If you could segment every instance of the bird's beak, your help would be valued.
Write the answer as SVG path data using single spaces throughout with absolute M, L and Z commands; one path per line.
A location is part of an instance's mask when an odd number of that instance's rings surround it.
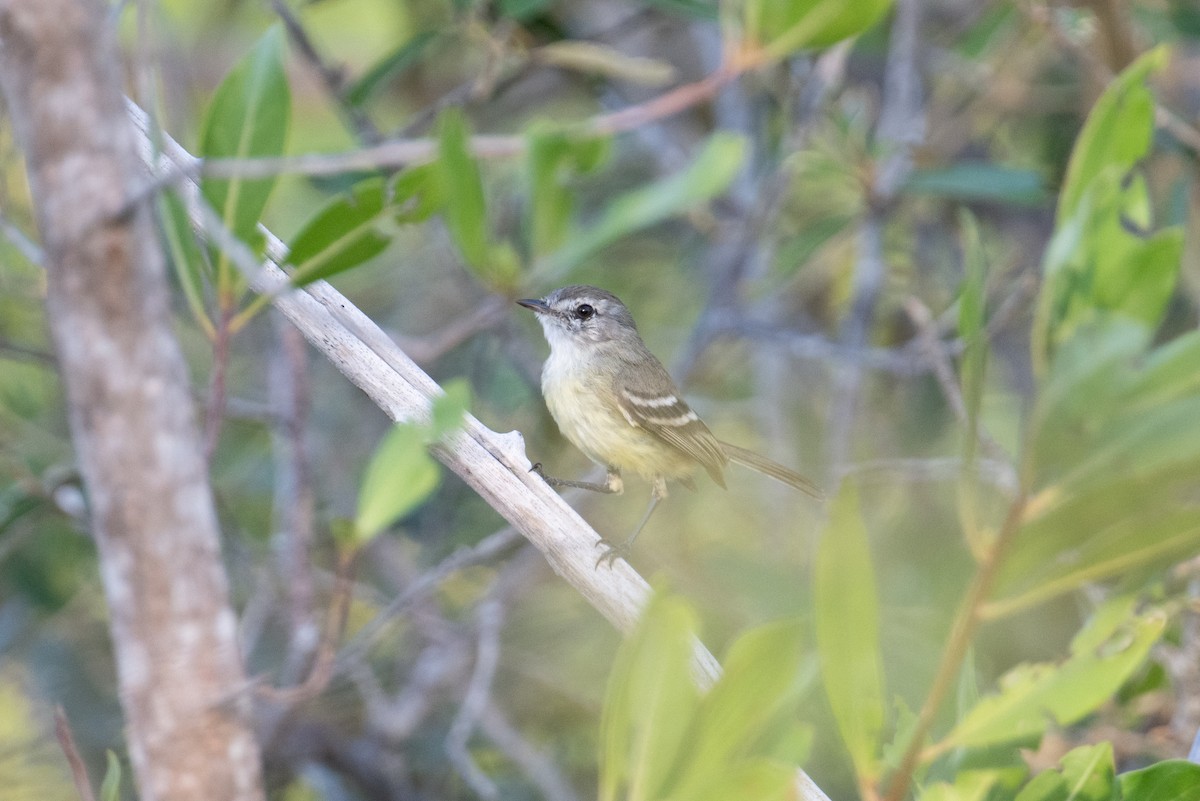
M 541 299 L 519 299 L 515 302 L 521 306 L 529 309 L 537 313 L 542 314 L 550 313 L 552 311 L 548 304 Z

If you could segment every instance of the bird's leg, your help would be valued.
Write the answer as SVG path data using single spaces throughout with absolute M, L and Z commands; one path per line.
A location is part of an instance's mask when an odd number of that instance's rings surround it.
M 603 537 L 597 544 L 605 549 L 595 564 L 597 568 L 602 564 L 612 565 L 617 558 L 627 558 L 632 549 L 633 543 L 645 526 L 656 508 L 659 502 L 667 496 L 666 481 L 662 477 L 655 479 L 649 504 L 642 518 L 634 530 L 624 542 L 617 545 Z
M 530 472 L 534 472 L 541 476 L 546 483 L 552 487 L 558 487 L 577 488 L 605 494 L 620 494 L 623 490 L 623 481 L 618 471 L 611 467 L 608 468 L 608 472 L 604 483 L 579 481 L 557 478 L 544 475 L 540 461 L 530 468 Z

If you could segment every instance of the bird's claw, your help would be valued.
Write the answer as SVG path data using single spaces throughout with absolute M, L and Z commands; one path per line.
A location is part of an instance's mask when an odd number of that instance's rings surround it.
M 612 567 L 615 561 L 619 558 L 627 560 L 631 550 L 629 542 L 615 544 L 606 539 L 602 538 L 597 543 L 597 547 L 601 547 L 605 549 L 596 562 L 595 566 L 597 570 L 603 564 Z
M 541 462 L 536 462 L 529 468 L 528 472 L 535 473 L 545 479 L 545 475 L 543 471 L 542 464 Z

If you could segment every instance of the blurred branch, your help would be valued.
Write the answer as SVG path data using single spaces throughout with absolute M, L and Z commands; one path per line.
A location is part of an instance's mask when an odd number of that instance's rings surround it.
M 183 176 L 194 177 L 199 174 L 220 178 L 264 178 L 286 173 L 313 176 L 337 175 L 349 172 L 397 168 L 428 162 L 437 157 L 438 142 L 429 138 L 390 141 L 344 153 L 320 154 L 274 158 L 201 160 L 189 155 L 160 176 L 160 180 L 173 183 Z M 582 136 L 604 137 L 630 131 L 676 114 L 713 98 L 717 92 L 745 72 L 759 66 L 756 60 L 748 58 L 724 62 L 716 71 L 695 82 L 678 86 L 658 96 L 618 111 L 600 115 L 571 126 Z M 475 158 L 485 159 L 519 156 L 525 152 L 526 142 L 523 136 L 489 135 L 474 135 L 469 145 Z
M 369 144 L 378 144 L 383 138 L 382 133 L 365 112 L 347 101 L 345 96 L 346 84 L 344 71 L 328 64 L 319 54 L 314 43 L 301 22 L 284 0 L 271 0 L 271 6 L 283 23 L 289 37 L 302 58 L 318 75 L 327 93 L 339 111 L 350 123 L 360 140 Z
M 520 767 L 528 778 L 541 792 L 546 801 L 579 801 L 579 797 L 552 760 L 521 735 L 495 703 L 489 702 L 481 712 L 478 722 L 480 731 L 515 764 Z
M 0 352 L 18 358 L 39 363 L 49 367 L 54 367 L 58 364 L 56 358 L 52 352 L 29 346 L 11 342 L 6 339 L 0 339 Z
M 912 149 L 923 137 L 925 128 L 918 60 L 922 0 L 898 0 L 892 27 L 882 95 L 883 101 L 876 133 L 877 146 L 883 152 L 877 168 L 866 214 L 859 228 L 859 247 L 849 311 L 842 324 L 839 340 L 847 348 L 862 349 L 868 342 L 886 273 L 883 243 L 884 228 L 899 190 L 912 169 Z M 848 363 L 836 367 L 828 427 L 829 467 L 837 475 L 850 453 L 863 373 L 856 364 Z
M 69 722 L 61 705 L 55 707 L 54 716 L 54 727 L 56 737 L 69 765 L 77 794 L 80 801 L 96 801 L 86 766 L 77 748 Z
M 445 741 L 446 752 L 460 775 L 478 795 L 490 801 L 499 798 L 499 790 L 489 777 L 478 768 L 470 754 L 467 743 L 490 699 L 492 683 L 499 660 L 499 635 L 504 617 L 503 605 L 497 598 L 484 598 L 476 609 L 477 641 L 475 664 L 459 711 L 451 725 Z
M 288 652 L 282 677 L 283 684 L 290 684 L 299 676 L 318 647 L 320 636 L 314 613 L 314 590 L 310 559 L 314 536 L 314 494 L 311 466 L 305 441 L 305 434 L 310 404 L 310 390 L 304 338 L 276 312 L 272 312 L 271 319 L 277 342 L 276 354 L 268 367 L 269 391 L 274 412 L 271 428 L 274 480 L 273 512 L 275 518 L 274 547 L 287 610 L 288 630 Z
M 45 267 L 45 254 L 41 247 L 10 221 L 4 215 L 0 214 L 0 231 L 30 264 Z

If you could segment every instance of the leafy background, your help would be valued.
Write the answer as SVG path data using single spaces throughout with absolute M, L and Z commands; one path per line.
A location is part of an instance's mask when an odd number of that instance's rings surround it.
M 178 192 L 158 196 L 162 235 L 175 269 L 179 334 L 191 359 L 249 670 L 286 686 L 305 677 L 347 553 L 361 553 L 331 683 L 262 727 L 272 793 L 281 798 L 782 798 L 797 763 L 833 798 L 1199 798 L 1195 768 L 1181 762 L 1200 723 L 1200 649 L 1193 603 L 1198 516 L 1196 265 L 1188 232 L 1194 209 L 1197 17 L 1188 4 L 905 3 L 779 3 L 322 0 L 301 6 L 253 3 L 132 5 L 119 13 L 132 95 L 188 150 L 217 160 L 201 183 L 217 219 L 255 255 L 268 247 L 259 222 L 287 243 L 298 283 L 328 277 L 452 391 L 435 425 L 399 429 L 320 359 L 308 358 L 248 288 L 234 250 L 195 236 Z M 598 283 L 628 300 L 643 332 L 718 434 L 800 467 L 834 491 L 826 509 L 739 472 L 728 490 L 674 491 L 638 544 L 633 564 L 667 588 L 627 644 L 510 535 L 490 508 L 426 456 L 466 407 L 491 428 L 524 432 L 530 453 L 554 475 L 581 476 L 591 468 L 557 434 L 536 389 L 543 346 L 535 323 L 509 301 L 569 282 Z M 124 754 L 99 580 L 40 306 L 42 281 L 21 164 L 7 126 L 0 129 L 0 649 L 0 773 L 15 797 L 69 797 L 68 773 L 49 733 L 50 707 L 62 704 L 97 777 L 109 751 Z M 218 160 L 351 151 L 398 138 L 425 148 L 419 165 L 362 164 L 309 174 L 295 164 L 247 178 Z M 713 74 L 731 43 L 752 62 L 742 77 L 674 116 L 645 111 L 675 86 Z M 571 498 L 602 535 L 622 536 L 645 503 L 638 486 L 621 498 Z M 727 678 L 705 696 L 687 682 L 690 632 L 726 657 Z M 588 126 L 630 107 L 644 114 L 613 137 Z M 464 724 L 471 688 L 482 682 L 488 703 Z

